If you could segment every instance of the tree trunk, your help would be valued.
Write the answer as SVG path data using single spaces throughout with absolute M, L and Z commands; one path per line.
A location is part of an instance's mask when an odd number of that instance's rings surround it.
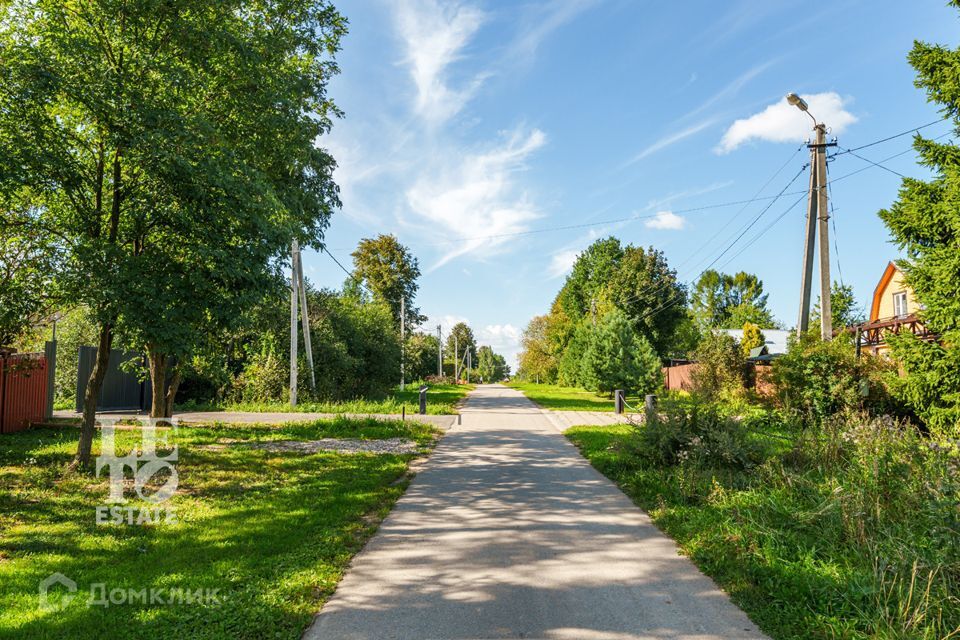
M 84 396 L 82 424 L 77 453 L 73 463 L 73 467 L 89 465 L 93 440 L 95 431 L 96 409 L 100 391 L 108 368 L 113 337 L 111 321 L 101 325 L 97 354 L 94 366 L 87 383 Z
M 152 391 L 151 398 L 151 410 L 150 414 L 152 418 L 159 418 L 168 417 L 166 414 L 166 377 L 168 360 L 166 355 L 160 352 L 152 346 L 148 344 L 147 349 L 147 354 Z
M 182 376 L 180 366 L 175 366 L 172 378 L 166 394 L 166 413 L 165 417 L 172 417 L 174 408 L 174 402 L 176 395 Z

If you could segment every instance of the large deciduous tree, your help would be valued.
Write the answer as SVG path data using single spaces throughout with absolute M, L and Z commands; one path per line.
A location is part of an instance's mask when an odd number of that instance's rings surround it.
M 934 429 L 956 435 L 960 432 L 960 284 L 960 149 L 955 144 L 926 139 L 918 134 L 913 143 L 922 164 L 931 169 L 935 175 L 929 180 L 903 178 L 898 200 L 879 214 L 890 230 L 897 245 L 906 252 L 906 257 L 898 263 L 921 306 L 918 312 L 927 328 L 941 335 L 940 343 L 925 343 L 906 332 L 890 343 L 907 376 L 898 381 L 902 398 Z M 917 72 L 916 87 L 926 90 L 929 101 L 939 104 L 944 115 L 952 119 L 956 130 L 960 130 L 960 83 L 957 79 L 960 66 L 960 50 L 916 41 L 908 60 Z M 950 3 L 960 9 L 960 2 L 954 0 Z
M 326 96 L 327 82 L 336 69 L 333 59 L 346 22 L 328 3 L 305 0 L 265 3 L 246 0 L 169 0 L 165 2 L 113 2 L 109 0 L 40 0 L 28 2 L 0 1 L 0 181 L 32 190 L 40 201 L 41 225 L 58 237 L 69 254 L 59 280 L 66 294 L 92 311 L 98 326 L 98 355 L 84 394 L 84 416 L 76 462 L 89 462 L 97 399 L 115 339 L 146 350 L 155 390 L 153 414 L 169 412 L 168 368 L 172 358 L 185 358 L 213 327 L 230 324 L 242 309 L 279 280 L 283 257 L 293 239 L 318 247 L 338 194 L 331 178 L 333 159 L 316 144 L 338 112 Z
M 542 315 L 532 318 L 523 332 L 521 343 L 523 348 L 519 358 L 520 373 L 530 380 L 551 383 L 556 381 L 558 366 L 558 360 L 551 349 L 549 335 L 548 336 L 550 317 L 546 315 Z
M 373 238 L 362 239 L 353 253 L 354 275 L 371 291 L 375 298 L 387 304 L 391 310 L 398 326 L 401 308 L 401 300 L 404 300 L 406 325 L 409 330 L 420 325 L 425 319 L 414 305 L 420 272 L 417 258 L 392 235 L 381 234 Z
M 756 275 L 742 272 L 731 275 L 708 270 L 701 274 L 693 288 L 691 303 L 692 312 L 701 329 L 718 328 L 741 328 L 747 321 L 764 328 L 776 327 L 777 323 L 767 307 L 767 295 L 763 290 L 763 283 Z
M 461 367 L 465 366 L 468 350 L 471 355 L 471 359 L 476 363 L 477 355 L 477 346 L 473 331 L 465 322 L 459 322 L 453 326 L 448 335 L 444 351 L 446 360 L 451 363 L 458 361 L 461 363 Z
M 627 314 L 637 332 L 644 336 L 660 357 L 667 357 L 674 334 L 686 316 L 686 291 L 684 286 L 678 282 L 676 271 L 669 267 L 663 252 L 650 248 L 628 246 L 624 250 L 616 269 L 610 279 L 609 297 L 613 304 Z

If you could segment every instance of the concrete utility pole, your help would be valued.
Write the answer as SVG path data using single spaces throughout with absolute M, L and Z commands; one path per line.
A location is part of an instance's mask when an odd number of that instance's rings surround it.
M 298 243 L 294 239 L 291 249 L 291 269 L 290 284 L 291 288 L 290 319 L 290 370 L 289 393 L 291 406 L 296 406 L 297 402 L 298 352 L 297 327 L 298 303 L 296 257 L 298 249 Z
M 401 296 L 400 317 L 400 330 L 401 352 L 401 362 L 400 364 L 401 374 L 400 388 L 403 392 L 405 385 L 405 372 L 404 368 L 405 348 L 405 299 Z
M 801 291 L 801 299 L 797 330 L 798 336 L 806 332 L 809 326 L 810 305 L 813 281 L 813 262 L 814 246 L 819 232 L 820 310 L 821 312 L 821 339 L 832 340 L 832 313 L 830 296 L 831 288 L 828 221 L 829 217 L 827 190 L 826 147 L 836 146 L 836 142 L 826 143 L 826 126 L 819 122 L 809 113 L 807 103 L 795 93 L 787 94 L 787 101 L 806 113 L 814 121 L 815 142 L 807 144 L 810 151 L 810 177 L 807 218 L 805 229 Z
M 296 406 L 297 402 L 298 370 L 298 332 L 297 328 L 298 310 L 298 302 L 304 337 L 306 356 L 310 377 L 311 390 L 315 390 L 315 378 L 308 311 L 300 251 L 298 241 L 294 240 L 291 246 L 291 310 L 290 319 L 291 323 L 290 336 L 290 406 Z
M 458 383 L 460 378 L 459 375 L 459 352 L 458 337 L 456 333 L 454 333 L 455 344 L 454 363 L 455 383 Z
M 469 385 L 470 379 L 470 374 L 472 367 L 472 352 L 468 346 L 467 353 L 467 374 L 466 380 Z
M 437 327 L 438 349 L 438 377 L 443 377 L 442 364 L 442 332 L 441 325 L 438 324 Z

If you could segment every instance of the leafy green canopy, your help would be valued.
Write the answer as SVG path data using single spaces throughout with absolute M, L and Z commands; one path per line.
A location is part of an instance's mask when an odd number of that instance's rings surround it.
M 956 434 L 960 432 L 960 254 L 960 148 L 950 142 L 936 142 L 917 135 L 914 144 L 921 163 L 935 173 L 931 180 L 903 178 L 898 200 L 879 214 L 890 230 L 896 243 L 907 255 L 898 263 L 922 307 L 919 313 L 928 328 L 941 335 L 941 344 L 924 344 L 909 334 L 890 341 L 897 358 L 902 364 L 907 376 L 898 385 L 901 396 L 931 427 Z M 926 90 L 928 101 L 938 103 L 944 116 L 952 118 L 956 129 L 960 131 L 960 50 L 917 41 L 909 55 L 909 63 L 917 70 L 916 87 Z M 960 3 L 955 0 L 950 3 L 960 9 Z
M 768 295 L 763 292 L 763 283 L 756 275 L 742 272 L 731 275 L 711 270 L 707 270 L 701 274 L 694 286 L 691 303 L 692 312 L 699 326 L 704 330 L 710 328 L 739 329 L 748 321 L 762 328 L 771 328 L 779 326 L 767 307 Z
M 72 302 L 90 306 L 105 331 L 117 330 L 126 342 L 166 354 L 187 354 L 211 327 L 231 324 L 242 309 L 279 281 L 280 268 L 292 238 L 317 247 L 338 197 L 331 176 L 334 160 L 316 144 L 338 111 L 326 97 L 327 81 L 337 69 L 331 58 L 345 30 L 345 21 L 328 3 L 303 0 L 267 3 L 238 0 L 180 0 L 118 3 L 107 0 L 41 0 L 29 2 L 0 1 L 0 193 L 2 209 L 16 188 L 29 188 L 39 202 L 32 230 L 53 235 L 67 256 L 58 280 Z
M 354 265 L 354 276 L 360 279 L 378 300 L 388 305 L 398 325 L 401 311 L 401 300 L 404 300 L 406 328 L 411 329 L 419 325 L 426 319 L 414 305 L 420 273 L 417 258 L 392 235 L 381 234 L 376 237 L 362 239 L 352 254 Z

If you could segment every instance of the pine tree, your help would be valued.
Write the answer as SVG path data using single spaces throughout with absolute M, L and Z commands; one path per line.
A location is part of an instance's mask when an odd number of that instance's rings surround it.
M 897 245 L 906 252 L 906 258 L 898 263 L 921 305 L 920 316 L 927 327 L 941 336 L 940 343 L 925 343 L 907 333 L 889 341 L 906 374 L 897 385 L 904 401 L 933 429 L 955 433 L 960 432 L 960 309 L 960 148 L 953 144 L 924 138 L 918 134 L 913 142 L 921 164 L 931 169 L 935 177 L 927 181 L 910 178 L 903 178 L 898 201 L 878 214 L 889 228 Z M 960 130 L 960 50 L 916 41 L 908 60 L 917 72 L 916 87 L 926 90 L 929 101 L 939 104 L 945 117 L 952 118 L 956 130 Z M 950 3 L 960 9 L 960 1 L 954 0 Z
M 606 315 L 592 332 L 589 343 L 584 354 L 581 367 L 583 383 L 587 388 L 605 393 L 612 393 L 616 388 L 642 394 L 651 392 L 659 387 L 662 380 L 660 362 L 650 343 L 635 331 L 629 319 L 622 311 L 614 310 Z

